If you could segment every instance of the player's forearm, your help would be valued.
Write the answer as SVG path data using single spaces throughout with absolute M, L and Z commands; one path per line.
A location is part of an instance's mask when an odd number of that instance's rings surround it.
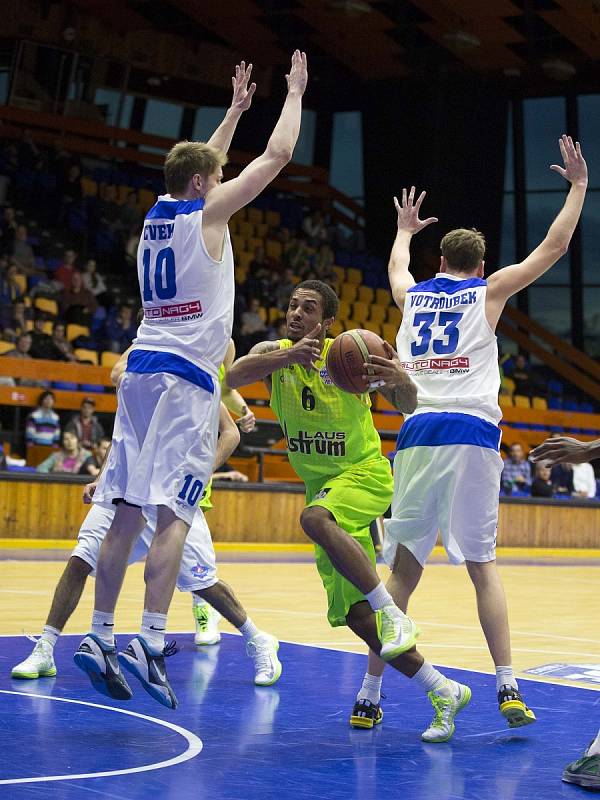
M 562 255 L 567 251 L 572 236 L 580 217 L 586 193 L 587 183 L 577 183 L 572 185 L 566 199 L 563 207 L 550 227 L 544 242 L 545 245 Z
M 247 409 L 247 404 L 243 397 L 237 390 L 233 389 L 227 385 L 222 386 L 221 399 L 229 411 L 231 411 L 239 417 L 244 416 Z
M 236 449 L 240 441 L 240 434 L 237 426 L 233 425 L 220 434 L 217 444 L 213 473 L 221 468 Z
M 294 91 L 287 94 L 281 114 L 268 142 L 266 150 L 267 155 L 279 159 L 284 163 L 290 162 L 299 134 L 301 121 L 302 101 L 302 94 Z
M 227 375 L 227 383 L 232 388 L 238 388 L 267 378 L 275 371 L 286 366 L 290 363 L 289 359 L 290 349 L 282 350 L 278 349 L 271 352 L 259 354 L 250 354 L 241 358 L 234 363 Z
M 398 229 L 394 243 L 392 248 L 388 265 L 388 274 L 391 288 L 394 295 L 397 290 L 402 291 L 413 283 L 413 277 L 409 271 L 410 257 L 410 245 L 413 234 L 409 231 L 402 229 Z
M 243 112 L 239 110 L 229 107 L 222 122 L 214 132 L 208 142 L 208 144 L 227 153 L 231 144 L 232 139 L 239 121 Z
M 400 378 L 398 383 L 381 387 L 379 391 L 394 407 L 399 412 L 408 414 L 413 413 L 417 406 L 417 387 L 407 374 L 403 374 Z

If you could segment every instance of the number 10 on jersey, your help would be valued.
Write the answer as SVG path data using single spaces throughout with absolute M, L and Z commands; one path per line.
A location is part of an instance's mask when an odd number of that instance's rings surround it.
M 170 246 L 159 250 L 156 254 L 155 263 L 151 265 L 152 250 L 145 248 L 143 252 L 143 302 L 152 302 L 155 294 L 158 300 L 170 300 L 177 295 L 175 263 L 174 252 Z

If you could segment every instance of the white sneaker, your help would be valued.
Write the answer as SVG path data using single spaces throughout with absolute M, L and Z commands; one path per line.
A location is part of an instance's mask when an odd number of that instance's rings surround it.
M 455 728 L 454 720 L 458 712 L 467 706 L 471 699 L 471 691 L 469 687 L 448 679 L 447 683 L 451 686 L 451 694 L 447 696 L 435 691 L 428 692 L 428 696 L 435 710 L 434 716 L 429 726 L 423 733 L 421 737 L 424 742 L 439 743 L 448 741 L 454 733 Z
M 396 606 L 392 604 L 384 607 L 380 610 L 381 618 L 381 629 L 380 640 L 382 644 L 380 656 L 384 661 L 390 661 L 413 647 L 420 632 L 416 624 Z
M 40 638 L 36 643 L 31 654 L 25 660 L 14 667 L 11 673 L 11 677 L 17 679 L 37 679 L 41 677 L 52 677 L 56 675 L 57 671 L 53 656 L 53 648 L 50 643 Z
M 218 625 L 221 615 L 207 603 L 193 605 L 193 612 L 195 620 L 195 630 L 194 643 L 199 646 L 204 646 L 217 644 L 221 639 L 221 635 L 218 629 Z
M 266 633 L 260 632 L 246 643 L 246 654 L 254 660 L 255 674 L 254 684 L 260 686 L 269 686 L 277 682 L 282 672 L 282 665 L 278 658 L 277 653 L 279 646 L 278 640 L 273 636 Z

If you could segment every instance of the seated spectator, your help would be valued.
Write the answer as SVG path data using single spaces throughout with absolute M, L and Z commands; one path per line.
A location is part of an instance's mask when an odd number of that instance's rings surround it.
M 13 245 L 12 255 L 25 275 L 29 275 L 35 273 L 35 257 L 33 249 L 27 242 L 28 236 L 28 229 L 24 224 L 18 224 L 16 230 Z
M 551 476 L 555 494 L 561 496 L 570 496 L 574 493 L 573 474 L 573 468 L 571 464 L 565 463 L 553 466 L 551 470 Z
M 56 349 L 53 343 L 51 336 L 45 333 L 44 329 L 47 319 L 45 312 L 37 312 L 34 317 L 33 328 L 31 332 L 32 344 L 30 351 L 32 358 L 51 360 L 59 360 L 60 354 Z
M 321 212 L 317 210 L 305 217 L 302 224 L 302 230 L 305 235 L 310 247 L 317 248 L 328 239 L 328 235 L 327 230 L 323 216 Z
M 255 256 L 248 269 L 248 276 L 244 283 L 244 290 L 247 298 L 256 297 L 261 298 L 263 305 L 268 306 L 272 305 L 274 301 L 273 296 L 273 284 L 274 272 L 272 263 L 266 258 L 264 247 L 258 246 L 255 250 Z
M 69 289 L 65 289 L 61 294 L 59 298 L 59 303 L 61 310 L 61 314 L 67 323 L 72 323 L 87 326 L 91 326 L 92 319 L 97 307 L 97 302 L 95 296 L 83 286 L 83 277 L 79 271 L 73 271 L 71 278 L 71 284 Z
M 7 255 L 12 254 L 17 225 L 15 210 L 11 205 L 4 208 L 2 219 L 0 222 L 0 253 Z
M 90 397 L 83 399 L 80 408 L 80 412 L 72 416 L 65 427 L 65 431 L 74 433 L 81 445 L 91 451 L 93 443 L 105 437 L 105 432 L 103 427 L 95 415 L 95 401 Z
M 7 265 L 5 270 L 0 275 L 0 304 L 5 305 L 9 305 L 21 300 L 23 295 L 22 290 L 22 285 L 18 278 L 19 273 L 17 264 L 13 261 Z
M 91 454 L 82 465 L 80 469 L 80 474 L 89 475 L 96 478 L 99 474 L 111 443 L 111 439 L 107 437 L 103 437 L 94 443 Z
M 574 488 L 573 495 L 577 497 L 590 499 L 596 497 L 596 481 L 593 467 L 590 463 L 572 464 L 573 480 L 573 484 Z
M 48 445 L 46 446 L 58 445 L 60 441 L 60 420 L 58 414 L 54 411 L 55 401 L 55 394 L 51 391 L 44 391 L 39 395 L 37 408 L 27 416 L 25 435 L 26 445 Z
M 527 361 L 524 355 L 520 353 L 516 356 L 514 368 L 512 374 L 512 379 L 515 383 L 515 394 L 530 397 L 534 393 L 534 388 L 530 376 Z
M 82 447 L 80 442 L 77 436 L 74 432 L 65 430 L 62 436 L 62 446 L 57 452 L 53 453 L 36 467 L 36 471 L 44 473 L 65 473 L 78 474 L 82 465 L 91 455 L 90 451 Z
M 66 327 L 64 323 L 57 321 L 53 325 L 52 343 L 59 355 L 56 356 L 55 359 L 65 361 L 76 362 L 77 360 L 74 354 L 72 345 L 66 338 Z
M 540 462 L 535 465 L 535 478 L 533 481 L 531 488 L 531 497 L 553 497 L 553 486 L 551 478 L 551 468 L 542 462 Z
M 63 254 L 63 260 L 54 273 L 54 277 L 56 281 L 60 282 L 65 290 L 69 289 L 71 285 L 71 278 L 74 271 L 76 271 L 76 265 L 77 253 L 72 249 L 67 249 Z
M 134 318 L 133 311 L 130 306 L 124 305 L 119 308 L 117 315 L 108 317 L 105 323 L 104 332 L 106 339 L 106 349 L 116 353 L 122 353 L 130 346 L 137 333 L 137 324 Z
M 248 310 L 241 315 L 241 320 L 240 333 L 244 340 L 246 352 L 251 347 L 264 336 L 267 330 L 265 323 L 259 313 L 260 301 L 258 298 L 250 298 L 249 303 Z
M 531 466 L 529 462 L 525 457 L 522 445 L 518 442 L 510 446 L 509 457 L 505 459 L 501 479 L 501 486 L 503 491 L 507 494 L 511 494 L 514 490 L 522 492 L 529 492 L 532 483 Z
M 307 269 L 307 265 L 310 264 L 310 258 L 311 254 L 308 247 L 306 238 L 302 235 L 292 237 L 283 255 L 283 260 L 284 264 L 292 269 L 293 274 L 300 274 Z
M 275 293 L 275 304 L 277 308 L 283 311 L 287 310 L 290 298 L 294 290 L 295 284 L 293 279 L 294 277 L 294 270 L 290 267 L 285 269 L 283 277 L 277 285 Z
M 332 272 L 332 268 L 335 262 L 335 255 L 333 250 L 328 243 L 324 242 L 319 247 L 314 262 L 314 268 L 318 275 L 320 276 L 326 273 L 329 274 Z
M 130 229 L 140 227 L 145 217 L 138 205 L 138 199 L 137 192 L 131 191 L 128 195 L 125 203 L 120 207 L 119 216 L 119 221 L 121 228 L 129 234 Z
M 104 277 L 97 272 L 97 263 L 95 259 L 91 258 L 86 261 L 82 275 L 84 288 L 92 293 L 96 298 L 98 303 L 107 307 L 110 306 L 111 301 L 107 289 Z
M 3 315 L 5 319 L 3 326 L 3 335 L 6 340 L 11 341 L 15 341 L 20 334 L 27 332 L 27 322 L 31 319 L 32 315 L 31 309 L 27 308 L 22 300 L 18 299 L 13 302 L 12 307 L 6 307 L 6 314 Z
M 23 332 L 17 337 L 15 349 L 6 353 L 7 357 L 22 359 L 32 359 L 30 352 L 32 342 L 32 338 L 29 332 Z M 46 381 L 41 381 L 25 378 L 14 378 L 15 384 L 19 386 L 44 387 L 48 385 Z

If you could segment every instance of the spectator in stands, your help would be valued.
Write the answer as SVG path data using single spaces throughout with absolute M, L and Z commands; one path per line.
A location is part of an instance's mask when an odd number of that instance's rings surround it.
M 0 275 L 0 304 L 5 305 L 10 305 L 17 301 L 21 300 L 23 295 L 21 282 L 18 277 L 19 273 L 17 264 L 13 261 L 7 264 L 5 269 Z
M 82 401 L 79 413 L 72 416 L 65 427 L 65 431 L 74 433 L 82 446 L 91 450 L 93 443 L 105 437 L 105 432 L 103 427 L 95 415 L 95 402 L 91 397 L 87 397 Z
M 89 258 L 86 262 L 83 272 L 83 282 L 84 288 L 92 293 L 95 297 L 98 303 L 108 308 L 111 303 L 104 277 L 97 272 L 97 261 L 93 258 Z
M 302 225 L 302 230 L 310 247 L 317 248 L 328 239 L 328 234 L 323 215 L 320 211 L 316 210 L 312 214 L 308 214 L 304 219 Z
M 15 210 L 11 205 L 4 208 L 2 219 L 0 223 L 0 253 L 7 255 L 13 252 L 13 248 L 17 226 Z
M 324 274 L 332 274 L 332 268 L 335 262 L 335 255 L 333 250 L 327 242 L 323 242 L 319 247 L 314 260 L 314 269 L 321 280 L 325 279 L 321 276 Z
M 255 255 L 248 269 L 248 276 L 244 283 L 244 290 L 247 298 L 255 297 L 259 297 L 265 306 L 270 306 L 274 303 L 273 292 L 274 288 L 273 281 L 274 275 L 272 263 L 266 257 L 264 248 L 262 245 L 255 248 Z
M 39 395 L 37 408 L 27 416 L 25 435 L 26 445 L 44 445 L 49 446 L 58 445 L 61 437 L 60 432 L 60 420 L 58 414 L 54 411 L 55 401 L 55 394 L 51 391 L 44 391 Z
M 93 293 L 85 288 L 83 284 L 83 277 L 79 271 L 72 271 L 70 288 L 64 290 L 59 298 L 59 303 L 64 320 L 68 323 L 72 323 L 90 327 L 93 316 L 97 308 L 97 302 Z
M 533 481 L 531 488 L 531 497 L 553 497 L 553 486 L 551 478 L 551 469 L 542 462 L 535 465 L 535 478 Z
M 29 275 L 35 273 L 35 257 L 33 249 L 27 242 L 28 236 L 28 229 L 24 224 L 18 224 L 16 230 L 13 245 L 12 255 L 25 275 Z
M 290 267 L 285 269 L 283 277 L 277 286 L 275 294 L 275 303 L 278 309 L 283 311 L 287 310 L 290 298 L 295 286 L 294 279 L 294 270 Z
M 76 362 L 77 360 L 74 354 L 72 345 L 70 343 L 66 338 L 66 327 L 64 323 L 56 320 L 53 327 L 52 342 L 60 354 L 57 360 Z
M 90 451 L 84 448 L 77 436 L 75 432 L 65 430 L 62 436 L 62 445 L 61 449 L 51 455 L 36 467 L 37 472 L 50 473 L 65 473 L 78 474 L 82 465 L 91 455 Z
M 30 351 L 32 358 L 51 360 L 60 360 L 62 356 L 55 346 L 52 337 L 45 332 L 44 328 L 46 324 L 47 318 L 45 313 L 38 311 L 34 317 L 33 328 L 31 332 L 32 344 Z
M 80 474 L 96 477 L 99 475 L 102 466 L 111 443 L 111 439 L 108 437 L 102 437 L 101 439 L 94 443 L 91 454 L 82 465 L 80 469 Z
M 506 494 L 510 494 L 514 491 L 529 492 L 532 483 L 531 466 L 525 457 L 522 445 L 519 443 L 515 443 L 510 447 L 509 456 L 504 462 L 504 466 L 501 478 L 501 485 L 502 489 Z
M 270 334 L 268 338 L 273 341 L 275 341 L 288 338 L 287 333 L 287 322 L 285 316 L 275 321 L 272 327 Z
M 8 352 L 5 356 L 20 359 L 30 360 L 32 357 L 30 353 L 32 342 L 32 338 L 29 332 L 25 332 L 19 334 L 16 340 L 16 344 L 15 349 Z M 46 381 L 39 381 L 27 378 L 15 378 L 15 384 L 19 386 L 44 387 L 48 385 Z
M 568 463 L 558 464 L 552 467 L 551 476 L 554 489 L 554 494 L 561 496 L 570 496 L 574 493 L 573 474 L 573 469 L 572 465 Z
M 574 487 L 573 496 L 590 499 L 596 497 L 596 481 L 593 466 L 588 462 L 577 464 L 572 464 L 573 482 Z
M 292 269 L 293 274 L 300 275 L 307 269 L 310 264 L 310 260 L 311 254 L 306 239 L 303 233 L 292 237 L 288 246 L 285 250 L 283 256 L 283 261 L 286 266 Z
M 126 202 L 120 207 L 119 222 L 122 229 L 128 237 L 132 230 L 140 227 L 143 221 L 144 216 L 139 207 L 138 195 L 136 191 L 130 191 L 127 196 Z
M 244 344 L 244 351 L 246 352 L 263 337 L 267 329 L 262 317 L 259 313 L 260 305 L 260 301 L 257 297 L 249 298 L 248 309 L 242 314 L 240 331 Z
M 109 316 L 106 321 L 104 331 L 106 338 L 106 349 L 110 350 L 117 353 L 122 353 L 130 346 L 137 333 L 137 325 L 134 317 L 132 307 L 123 304 L 115 316 Z
M 18 299 L 13 302 L 12 306 L 7 309 L 7 317 L 4 329 L 4 338 L 10 341 L 15 341 L 19 334 L 27 331 L 27 323 L 31 316 L 31 311 L 25 305 L 22 299 Z
M 530 376 L 527 361 L 525 357 L 521 352 L 516 356 L 515 365 L 511 376 L 515 384 L 515 394 L 530 397 L 532 396 L 534 389 Z
M 66 290 L 70 288 L 72 275 L 76 268 L 77 253 L 72 249 L 67 249 L 63 254 L 63 259 L 61 263 L 57 268 L 54 275 L 55 280 L 61 283 L 63 288 Z
M 76 204 L 81 203 L 83 195 L 81 184 L 81 170 L 78 164 L 72 162 L 68 167 L 59 187 L 60 205 L 58 219 L 59 224 L 64 222 L 70 209 Z

